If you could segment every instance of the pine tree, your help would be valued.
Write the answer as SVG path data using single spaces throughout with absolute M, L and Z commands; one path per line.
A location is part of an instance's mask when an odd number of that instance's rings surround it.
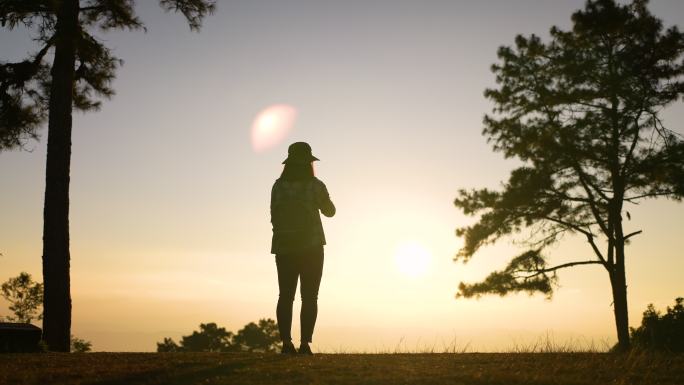
M 48 125 L 47 154 L 43 239 L 44 309 L 44 338 L 50 350 L 68 352 L 70 347 L 71 306 L 70 289 L 69 215 L 69 194 L 71 146 L 72 110 L 90 111 L 99 109 L 102 99 L 113 96 L 112 81 L 121 62 L 92 32 L 122 29 L 135 30 L 145 29 L 143 23 L 135 14 L 133 0 L 0 0 L 0 25 L 10 29 L 24 27 L 34 32 L 40 47 L 35 54 L 23 61 L 14 63 L 0 62 L 0 150 L 16 147 L 37 136 L 37 130 L 47 117 Z M 192 31 L 198 30 L 204 17 L 214 11 L 216 0 L 158 0 L 163 10 L 183 13 Z M 46 61 L 52 52 L 52 64 Z
M 548 43 L 536 36 L 516 36 L 515 47 L 501 47 L 498 52 L 500 62 L 492 67 L 498 86 L 484 92 L 495 104 L 493 113 L 485 116 L 483 133 L 498 151 L 508 158 L 517 158 L 523 165 L 512 171 L 501 192 L 484 189 L 459 192 L 454 204 L 468 215 L 480 215 L 476 223 L 456 230 L 466 240 L 455 259 L 467 261 L 483 246 L 522 231 L 529 231 L 528 250 L 512 259 L 502 271 L 493 272 L 480 283 L 460 283 L 458 296 L 467 297 L 523 291 L 551 295 L 558 270 L 581 265 L 600 265 L 606 270 L 611 283 L 618 342 L 621 349 L 629 349 L 629 336 L 625 265 L 627 243 L 642 230 L 627 230 L 623 220 L 631 218 L 626 206 L 651 198 L 664 197 L 679 200 L 684 196 L 684 143 L 681 136 L 663 126 L 659 112 L 684 94 L 683 74 L 684 35 L 675 27 L 664 29 L 661 21 L 649 12 L 646 0 L 635 0 L 625 6 L 610 0 L 588 0 L 585 8 L 572 14 L 573 29 L 567 32 L 553 26 Z M 576 234 L 586 238 L 592 258 L 570 261 L 552 266 L 543 252 L 546 247 L 559 241 L 566 234 Z

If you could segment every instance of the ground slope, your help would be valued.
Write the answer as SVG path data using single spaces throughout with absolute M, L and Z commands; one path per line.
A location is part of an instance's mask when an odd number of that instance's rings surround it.
M 477 353 L 451 354 L 321 354 L 311 357 L 285 357 L 275 354 L 239 353 L 119 353 L 46 354 L 0 354 L 0 384 L 90 384 L 94 385 L 125 384 L 337 384 L 497 384 L 505 385 L 520 384 L 684 384 L 684 355 L 662 355 L 642 354 L 616 355 L 601 353 Z

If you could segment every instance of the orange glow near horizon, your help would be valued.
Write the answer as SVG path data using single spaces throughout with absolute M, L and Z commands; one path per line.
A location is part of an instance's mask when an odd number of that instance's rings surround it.
M 293 127 L 297 116 L 297 111 L 294 107 L 283 104 L 279 104 L 270 106 L 261 111 L 256 117 L 253 122 L 251 130 L 251 137 L 252 147 L 255 152 L 263 152 L 279 144 L 287 135 Z

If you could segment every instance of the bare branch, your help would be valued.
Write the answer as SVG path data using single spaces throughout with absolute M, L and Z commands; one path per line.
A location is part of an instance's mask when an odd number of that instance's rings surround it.
M 626 159 L 623 165 L 622 172 L 620 173 L 623 178 L 629 168 L 630 164 L 633 159 L 634 152 L 636 148 L 640 136 L 639 133 L 640 133 L 639 120 L 644 110 L 640 110 L 637 114 L 634 119 L 635 131 L 634 136 L 631 143 L 630 148 L 627 154 Z
M 608 237 L 612 236 L 608 229 L 607 225 L 603 221 L 595 201 L 595 197 L 584 173 L 581 167 L 577 162 L 573 166 L 578 175 L 580 182 L 588 196 L 590 209 L 595 218 L 597 223 L 602 230 Z M 603 194 L 600 189 L 594 188 L 595 191 L 605 200 L 609 201 L 608 197 Z
M 642 233 L 644 231 L 640 230 L 638 231 L 636 231 L 628 234 L 622 239 L 626 240 L 633 236 L 635 236 Z
M 561 219 L 547 216 L 546 216 L 542 218 L 559 224 L 568 228 L 579 232 L 587 236 L 593 236 L 593 234 L 587 230 L 583 229 L 580 227 L 574 224 L 565 221 Z
M 595 254 L 603 264 L 607 267 L 608 263 L 603 255 L 597 246 L 594 241 L 594 237 L 588 234 L 587 239 L 591 246 Z
M 632 201 L 636 200 L 649 197 L 666 196 L 674 195 L 677 193 L 673 190 L 669 190 L 667 191 L 653 192 L 640 195 L 632 196 L 623 198 L 623 200 L 631 203 L 635 203 Z
M 534 273 L 520 278 L 531 278 L 543 274 L 556 271 L 560 269 L 581 265 L 598 264 L 604 265 L 604 263 L 600 261 L 592 260 L 582 261 L 571 262 L 559 265 L 549 268 L 540 269 L 533 272 Z M 513 272 L 517 273 L 524 273 L 529 271 L 519 270 Z

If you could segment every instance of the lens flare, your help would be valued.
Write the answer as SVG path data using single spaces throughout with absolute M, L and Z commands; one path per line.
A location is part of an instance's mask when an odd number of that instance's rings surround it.
M 297 110 L 293 107 L 288 105 L 281 104 L 270 106 L 261 111 L 254 119 L 251 130 L 251 137 L 252 147 L 255 152 L 263 152 L 279 144 L 287 135 L 291 130 L 294 125 L 297 115 Z

